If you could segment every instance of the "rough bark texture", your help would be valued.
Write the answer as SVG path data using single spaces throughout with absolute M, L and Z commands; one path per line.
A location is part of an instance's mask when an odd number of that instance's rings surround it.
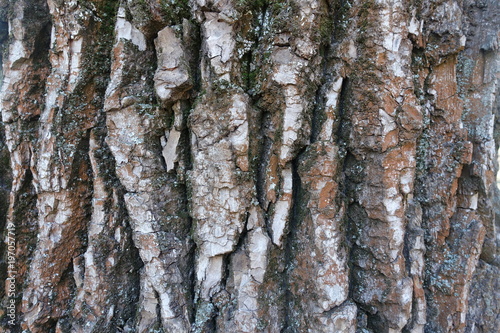
M 16 227 L 16 325 L 9 324 L 8 265 L 7 244 L 2 244 L 0 332 L 62 333 L 71 332 L 326 332 L 391 333 L 500 332 L 500 200 L 496 183 L 500 101 L 500 3 L 496 0 L 75 0 L 0 0 L 0 40 L 2 44 L 0 155 L 0 227 L 4 234 Z

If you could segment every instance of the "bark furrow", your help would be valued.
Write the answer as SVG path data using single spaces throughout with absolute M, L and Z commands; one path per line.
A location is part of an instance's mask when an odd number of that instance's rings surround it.
M 500 6 L 497 0 L 257 0 L 34 0 L 0 1 L 1 84 L 0 101 L 0 228 L 6 241 L 0 245 L 1 332 L 139 332 L 198 332 L 495 333 L 500 325 L 500 253 L 498 165 L 500 94 Z

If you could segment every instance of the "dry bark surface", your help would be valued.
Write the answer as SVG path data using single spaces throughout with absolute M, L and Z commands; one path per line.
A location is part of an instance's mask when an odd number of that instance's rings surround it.
M 480 333 L 500 333 L 500 204 L 497 184 L 500 99 L 500 2 L 491 0 L 0 0 L 1 83 L 0 102 L 0 229 L 7 241 L 0 244 L 0 333 L 215 332 Z M 9 251 L 9 235 L 15 239 L 15 251 Z

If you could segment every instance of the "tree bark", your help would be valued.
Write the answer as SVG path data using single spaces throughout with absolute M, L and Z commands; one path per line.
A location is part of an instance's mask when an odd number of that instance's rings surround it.
M 500 270 L 499 191 L 497 186 L 500 97 L 500 3 L 496 0 L 80 0 L 0 0 L 0 40 L 2 44 L 0 155 L 0 227 L 7 242 L 2 244 L 0 332 L 324 332 L 391 333 L 500 332 Z

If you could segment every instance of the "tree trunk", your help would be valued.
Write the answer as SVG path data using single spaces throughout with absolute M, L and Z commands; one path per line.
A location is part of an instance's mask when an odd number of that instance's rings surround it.
M 500 3 L 496 0 L 126 0 L 0 0 L 0 37 L 3 47 L 0 143 L 0 226 L 6 241 L 2 244 L 0 332 L 60 332 L 334 332 L 385 333 L 500 332 L 500 268 L 499 191 L 496 184 L 500 79 Z

